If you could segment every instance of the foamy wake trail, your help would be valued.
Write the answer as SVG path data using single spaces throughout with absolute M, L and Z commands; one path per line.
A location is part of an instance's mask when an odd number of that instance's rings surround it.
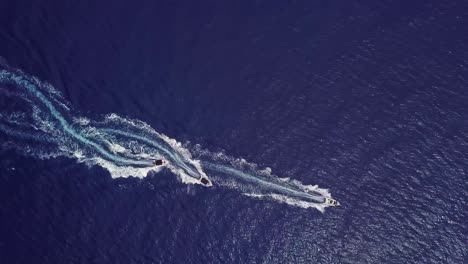
M 304 208 L 315 208 L 322 212 L 327 206 L 324 202 L 325 198 L 332 198 L 327 189 L 320 188 L 316 185 L 306 185 L 296 180 L 288 178 L 282 178 L 272 174 L 271 168 L 259 169 L 257 165 L 249 162 L 241 158 L 236 158 L 228 156 L 221 152 L 215 153 L 202 149 L 200 145 L 196 145 L 192 149 L 193 155 L 202 161 L 202 165 L 216 186 L 220 186 L 226 188 L 240 191 L 246 196 L 255 198 L 272 200 Z
M 152 163 L 156 159 L 164 159 L 168 161 L 167 168 L 177 175 L 181 182 L 199 184 L 202 177 L 210 178 L 216 188 L 227 188 L 237 190 L 250 197 L 268 199 L 306 208 L 312 207 L 324 211 L 324 197 L 331 197 L 327 190 L 288 179 L 274 176 L 269 170 L 258 170 L 255 165 L 242 160 L 204 150 L 198 145 L 190 149 L 180 143 L 156 131 L 147 124 L 141 121 L 121 117 L 115 114 L 109 114 L 99 121 L 79 116 L 57 90 L 50 85 L 0 62 L 0 99 L 2 104 L 0 115 L 0 145 L 2 149 L 13 149 L 25 155 L 43 159 L 63 156 L 73 158 L 90 166 L 97 165 L 107 169 L 113 178 L 130 176 L 143 178 L 151 171 L 158 171 L 163 167 L 157 167 Z M 205 172 L 209 172 L 208 177 Z
M 106 115 L 100 122 L 83 117 L 76 116 L 72 108 L 52 86 L 26 74 L 2 64 L 0 68 L 0 93 L 2 104 L 0 115 L 0 131 L 6 139 L 1 141 L 2 148 L 13 148 L 25 154 L 41 158 L 64 156 L 74 158 L 89 165 L 98 165 L 108 170 L 113 177 L 144 177 L 151 171 L 157 171 L 161 169 L 153 164 L 155 159 L 165 159 L 170 161 L 167 167 L 185 183 L 200 183 L 200 178 L 205 175 L 198 162 L 192 158 L 188 150 L 184 149 L 180 143 L 162 134 L 158 133 L 145 123 L 137 120 L 126 119 L 115 114 Z

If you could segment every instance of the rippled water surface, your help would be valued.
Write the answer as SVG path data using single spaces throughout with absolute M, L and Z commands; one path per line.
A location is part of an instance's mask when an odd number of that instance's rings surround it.
M 0 263 L 468 263 L 468 178 L 467 173 L 468 131 L 468 5 L 462 1 L 257 1 L 117 1 L 42 2 L 23 0 L 0 2 Z M 323 204 L 328 197 L 338 200 L 342 206 L 330 207 Z M 155 158 L 168 161 L 162 168 L 154 165 Z M 201 179 L 207 177 L 214 186 L 202 186 Z

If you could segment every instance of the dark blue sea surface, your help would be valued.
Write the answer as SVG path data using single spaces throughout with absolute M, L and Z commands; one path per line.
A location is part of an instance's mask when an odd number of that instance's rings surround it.
M 468 2 L 455 0 L 427 1 L 152 1 L 63 1 L 1 0 L 0 9 L 0 263 L 468 263 Z M 152 172 L 146 163 L 160 154 L 173 166 Z M 213 180 L 213 188 L 184 182 L 204 175 Z M 338 207 L 319 207 L 325 197 L 332 197 L 342 204 Z

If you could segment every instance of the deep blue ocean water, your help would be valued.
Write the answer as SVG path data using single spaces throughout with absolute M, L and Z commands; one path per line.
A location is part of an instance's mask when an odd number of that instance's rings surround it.
M 63 154 L 44 159 L 44 155 L 70 147 L 65 140 L 42 137 L 40 144 L 28 137 L 25 123 L 16 124 L 6 113 L 26 106 L 12 102 L 8 93 L 23 93 L 19 84 L 0 82 L 0 143 L 0 263 L 468 263 L 468 3 L 464 1 L 248 1 L 0 1 L 0 55 L 9 72 L 20 71 L 56 88 L 71 109 L 66 118 L 85 116 L 92 120 L 100 120 L 109 113 L 145 122 L 157 131 L 183 143 L 184 147 L 203 160 L 200 150 L 247 160 L 257 172 L 269 166 L 273 174 L 328 189 L 341 206 L 326 208 L 324 214 L 313 208 L 303 208 L 275 200 L 246 196 L 242 179 L 205 170 L 215 183 L 211 188 L 184 183 L 172 172 L 166 169 L 143 178 L 113 178 L 105 166 L 89 166 Z M 224 176 L 234 182 L 230 188 L 219 187 Z M 9 133 L 5 125 L 17 127 L 22 135 Z M 249 190 L 260 188 L 254 181 Z

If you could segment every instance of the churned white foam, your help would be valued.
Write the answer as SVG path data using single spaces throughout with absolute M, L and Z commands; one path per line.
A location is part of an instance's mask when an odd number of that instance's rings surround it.
M 120 166 L 112 162 L 106 160 L 99 157 L 96 157 L 88 160 L 92 165 L 96 164 L 106 169 L 110 174 L 112 178 L 123 178 L 132 177 L 143 178 L 147 176 L 150 171 L 159 172 L 161 169 L 161 167 L 150 167 L 140 168 L 132 166 Z
M 296 199 L 284 195 L 276 194 L 265 194 L 247 193 L 243 193 L 243 195 L 250 197 L 261 199 L 269 199 L 274 200 L 278 202 L 284 203 L 295 206 L 303 208 L 314 208 L 318 210 L 323 213 L 324 212 L 326 207 L 328 207 L 326 204 L 322 203 L 314 203 Z
M 126 148 L 116 143 L 114 143 L 108 142 L 109 149 L 114 153 L 123 153 L 127 151 Z
M 73 154 L 73 156 L 79 160 L 83 160 L 85 157 L 82 151 L 78 150 L 76 150 Z
M 49 84 L 40 82 L 37 78 L 31 77 L 20 71 L 8 68 L 0 71 L 0 85 L 5 84 L 6 89 L 0 88 L 0 96 L 15 98 L 30 108 L 23 113 L 13 109 L 0 109 L 0 130 L 14 139 L 0 144 L 16 148 L 23 153 L 43 159 L 62 156 L 73 158 L 90 166 L 98 165 L 108 170 L 112 178 L 127 177 L 145 178 L 151 171 L 158 172 L 166 167 L 179 178 L 181 182 L 188 184 L 201 184 L 201 178 L 213 178 L 213 185 L 234 189 L 252 197 L 265 198 L 304 208 L 316 208 L 321 211 L 326 207 L 323 203 L 324 198 L 331 197 L 328 190 L 320 188 L 316 185 L 306 185 L 294 179 L 278 177 L 272 173 L 272 169 L 268 167 L 261 168 L 256 164 L 241 158 L 235 158 L 220 152 L 211 152 L 198 145 L 191 147 L 154 130 L 149 124 L 139 120 L 122 117 L 116 114 L 107 114 L 102 121 L 79 116 L 57 90 Z M 154 164 L 154 159 L 163 159 L 167 161 L 162 167 Z M 35 141 L 34 145 L 29 141 Z
M 74 118 L 74 122 L 82 126 L 85 126 L 89 124 L 90 123 L 90 119 L 83 117 L 77 117 L 79 118 Z
M 214 178 L 214 184 L 222 185 L 228 188 L 236 189 L 249 196 L 260 198 L 266 198 L 277 201 L 304 208 L 315 208 L 323 212 L 326 206 L 325 202 L 325 198 L 332 198 L 328 190 L 321 188 L 317 185 L 307 185 L 297 180 L 286 177 L 279 177 L 273 174 L 271 167 L 261 168 L 256 164 L 241 158 L 230 157 L 223 152 L 211 152 L 205 149 L 202 149 L 200 145 L 196 145 L 191 149 L 193 154 L 198 159 L 203 160 L 202 165 L 208 172 L 210 177 L 212 172 L 217 173 L 221 173 Z
M 201 184 L 200 180 L 193 177 L 187 174 L 184 170 L 179 167 L 174 166 L 171 164 L 167 165 L 167 166 L 170 170 L 172 172 L 176 175 L 178 176 L 181 181 L 182 182 L 186 184 Z

